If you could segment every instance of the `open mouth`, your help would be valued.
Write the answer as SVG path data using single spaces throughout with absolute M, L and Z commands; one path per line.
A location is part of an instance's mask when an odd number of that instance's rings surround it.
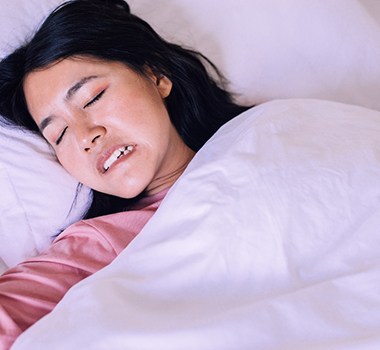
M 122 147 L 114 151 L 109 158 L 105 161 L 103 166 L 104 172 L 108 171 L 110 167 L 111 167 L 113 163 L 125 155 L 130 153 L 134 150 L 134 146 L 132 145 L 127 145 L 129 146 Z

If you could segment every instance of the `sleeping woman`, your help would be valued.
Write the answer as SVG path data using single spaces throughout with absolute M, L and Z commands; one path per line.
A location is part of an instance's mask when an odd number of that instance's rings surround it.
M 107 265 L 129 244 L 155 212 L 169 189 L 182 173 L 194 155 L 219 127 L 248 108 L 234 103 L 232 96 L 225 88 L 223 79 L 214 65 L 200 54 L 163 40 L 147 23 L 130 13 L 129 5 L 122 0 L 74 0 L 63 4 L 51 13 L 31 40 L 0 62 L 0 113 L 9 123 L 39 133 L 53 148 L 61 165 L 81 183 L 92 188 L 92 204 L 82 221 L 70 226 L 57 237 L 45 252 L 11 269 L 0 277 L 0 349 L 8 349 L 19 334 L 53 309 L 70 287 Z

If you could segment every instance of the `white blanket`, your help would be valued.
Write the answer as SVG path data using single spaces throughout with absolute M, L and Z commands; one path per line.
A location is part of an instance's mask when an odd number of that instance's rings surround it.
M 261 105 L 243 114 L 222 128 L 195 157 L 185 173 L 170 192 L 157 213 L 133 242 L 112 264 L 71 289 L 54 311 L 24 333 L 12 349 L 22 350 L 133 349 L 197 350 L 250 349 L 270 350 L 321 349 L 380 349 L 380 113 L 359 107 L 314 100 L 282 100 Z

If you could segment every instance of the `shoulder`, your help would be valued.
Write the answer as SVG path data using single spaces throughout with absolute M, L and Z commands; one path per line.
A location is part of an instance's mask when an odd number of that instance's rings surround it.
M 153 215 L 159 206 L 166 193 L 166 191 L 158 196 L 143 200 L 140 205 L 132 210 L 102 216 L 90 219 L 80 221 L 71 225 L 65 230 L 54 240 L 53 245 L 63 241 L 67 241 L 76 242 L 76 244 L 81 244 L 84 242 L 91 245 L 98 245 L 100 244 L 104 246 L 109 245 L 117 254 L 129 244 L 136 236 Z

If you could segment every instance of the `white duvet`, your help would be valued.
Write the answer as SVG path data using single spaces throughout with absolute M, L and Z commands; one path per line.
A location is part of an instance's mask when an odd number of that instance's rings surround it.
M 243 114 L 222 128 L 195 157 L 185 173 L 170 192 L 157 213 L 138 236 L 112 264 L 72 288 L 55 310 L 19 337 L 13 349 L 37 350 L 102 349 L 228 350 L 255 349 L 265 350 L 324 349 L 380 349 L 380 113 L 359 107 L 314 100 L 283 100 L 263 104 Z

